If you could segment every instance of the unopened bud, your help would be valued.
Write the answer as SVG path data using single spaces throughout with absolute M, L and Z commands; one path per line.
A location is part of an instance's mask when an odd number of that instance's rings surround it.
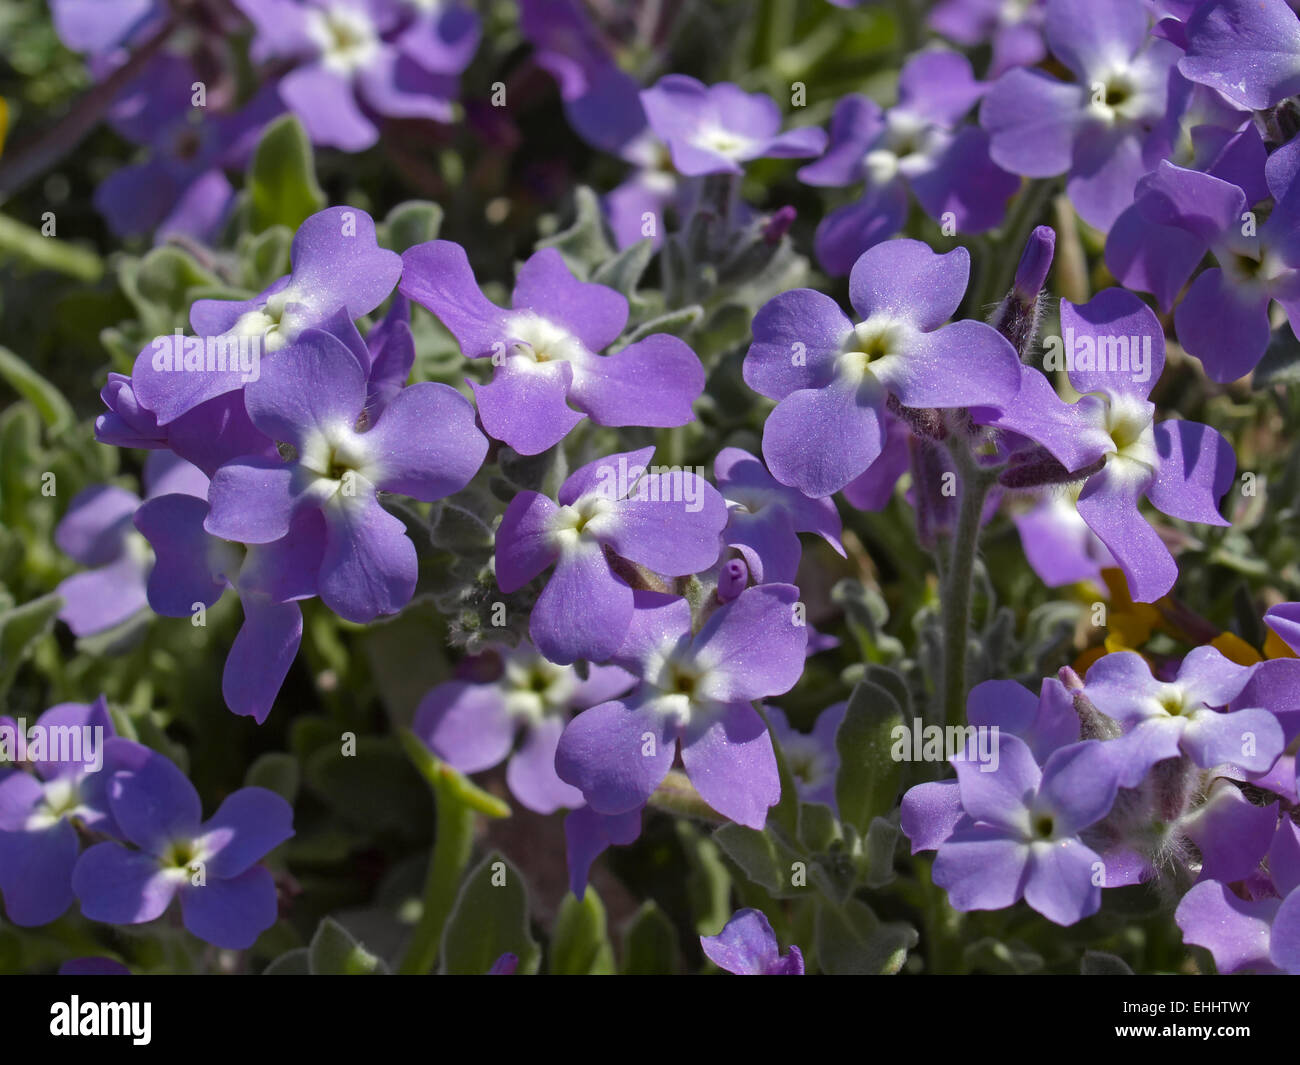
M 792 205 L 786 205 L 776 210 L 767 221 L 763 231 L 763 240 L 769 244 L 776 244 L 789 231 L 797 216 L 797 211 Z
M 1022 303 L 1028 304 L 1036 300 L 1044 285 L 1054 258 L 1055 233 L 1052 227 L 1043 225 L 1036 227 L 1030 235 L 1018 265 L 1012 292 L 1014 297 Z
M 723 565 L 719 573 L 717 587 L 717 595 L 719 600 L 724 603 L 736 598 L 747 585 L 749 578 L 748 568 L 744 560 L 740 558 L 732 558 Z
M 1029 354 L 1036 339 L 1041 312 L 1043 286 L 1053 261 L 1055 238 L 1054 230 L 1047 226 L 1039 226 L 1031 234 L 1021 257 L 1011 290 L 999 305 L 989 323 L 1010 342 L 1023 361 Z

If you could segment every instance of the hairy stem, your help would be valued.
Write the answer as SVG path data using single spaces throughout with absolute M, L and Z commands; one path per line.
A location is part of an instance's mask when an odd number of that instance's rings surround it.
M 948 725 L 960 725 L 964 716 L 967 681 L 967 652 L 970 632 L 974 568 L 978 548 L 983 508 L 988 493 L 996 478 L 995 473 L 980 466 L 965 440 L 955 433 L 949 439 L 949 447 L 958 471 L 961 492 L 957 526 L 952 535 L 948 562 L 942 583 L 943 693 L 944 718 Z

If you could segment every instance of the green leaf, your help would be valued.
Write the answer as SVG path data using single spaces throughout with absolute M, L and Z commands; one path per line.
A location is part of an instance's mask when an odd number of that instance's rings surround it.
M 22 662 L 40 640 L 52 630 L 55 618 L 63 603 L 61 596 L 51 593 L 18 606 L 11 607 L 0 612 L 0 706 Z
M 554 248 L 560 251 L 569 266 L 581 279 L 589 276 L 594 267 L 608 259 L 615 253 L 608 239 L 599 199 L 593 190 L 585 186 L 579 186 L 574 193 L 575 220 L 569 228 L 537 242 L 537 249 Z
M 594 889 L 588 887 L 581 901 L 571 894 L 565 897 L 556 920 L 550 948 L 548 972 L 552 975 L 612 975 L 614 971 L 613 952 L 608 936 L 605 909 Z
M 791 880 L 792 864 L 803 859 L 780 843 L 771 832 L 755 830 L 735 823 L 726 823 L 714 832 L 714 839 L 726 855 L 734 861 L 751 881 L 775 897 L 788 897 L 800 894 L 802 889 L 793 887 Z
M 799 809 L 799 838 L 802 845 L 811 852 L 818 852 L 828 849 L 837 840 L 842 838 L 839 825 L 831 808 L 823 803 L 801 803 Z
M 258 145 L 250 165 L 247 185 L 250 197 L 250 227 L 257 234 L 274 225 L 283 225 L 294 231 L 308 217 L 325 207 L 325 196 L 316 180 L 311 145 L 302 126 L 294 115 L 285 115 L 268 126 Z
M 680 955 L 676 927 L 654 900 L 647 900 L 638 911 L 624 934 L 623 945 L 623 974 L 628 975 L 674 975 L 679 971 Z
M 833 975 L 873 975 L 898 973 L 906 959 L 907 951 L 918 942 L 916 930 L 899 922 L 882 923 L 866 904 L 856 899 L 851 899 L 841 908 L 824 902 L 818 905 L 814 928 L 816 959 L 823 972 Z
M 281 975 L 302 976 L 311 975 L 310 962 L 310 952 L 308 948 L 296 948 L 280 955 L 271 962 L 263 971 L 262 975 Z
M 361 975 L 384 974 L 388 972 L 388 967 L 382 959 L 366 950 L 353 936 L 332 918 L 326 917 L 318 926 L 308 949 L 308 960 L 309 970 L 312 975 Z
M 623 346 L 636 342 L 650 335 L 663 333 L 685 338 L 689 335 L 699 321 L 703 318 L 704 312 L 703 308 L 697 305 L 690 305 L 646 321 L 635 330 Z
M 412 200 L 401 203 L 392 208 L 379 228 L 379 244 L 400 254 L 410 247 L 436 239 L 440 230 L 444 215 L 443 209 L 436 203 Z
M 250 290 L 258 291 L 267 287 L 273 282 L 291 270 L 290 254 L 293 232 L 285 226 L 277 225 L 268 228 L 260 233 L 247 235 L 241 243 L 241 257 L 243 268 L 243 281 Z
M 1132 968 L 1121 958 L 1113 954 L 1099 951 L 1088 950 L 1084 953 L 1081 963 L 1081 974 L 1086 975 L 1134 975 Z
M 690 869 L 685 882 L 697 931 L 710 930 L 710 934 L 723 926 L 732 912 L 730 901 L 733 879 L 717 844 L 710 835 L 702 832 L 689 822 L 679 819 L 674 825 L 680 843 L 686 855 Z
M 864 843 L 866 866 L 865 884 L 871 889 L 883 887 L 895 880 L 894 856 L 900 834 L 900 828 L 893 820 L 875 816 L 871 821 Z
M 355 739 L 355 753 L 346 754 L 343 742 L 335 742 L 319 748 L 306 758 L 303 765 L 304 782 L 328 805 L 340 820 L 355 829 L 370 834 L 394 831 L 410 837 L 429 831 L 431 820 L 427 797 L 410 764 L 396 743 L 384 737 L 362 736 Z
M 466 878 L 443 934 L 440 971 L 446 974 L 474 975 L 485 974 L 503 953 L 512 952 L 520 958 L 518 973 L 530 974 L 536 971 L 540 958 L 540 949 L 530 934 L 527 891 L 521 872 L 498 853 L 492 852 Z
M 103 276 L 104 266 L 102 259 L 93 250 L 45 235 L 42 231 L 23 224 L 10 217 L 0 215 L 0 261 L 17 261 L 31 268 L 57 271 L 88 284 L 96 283 Z
M 984 938 L 966 946 L 963 952 L 963 959 L 967 968 L 997 974 L 1026 974 L 1043 969 L 1044 960 L 1039 954 L 1022 943 L 1004 942 L 991 938 Z
M 74 419 L 72 408 L 56 387 L 39 374 L 28 364 L 8 349 L 0 345 L 0 376 L 20 395 L 32 404 L 50 431 L 55 434 L 67 427 Z
M 1300 382 L 1300 342 L 1289 327 L 1283 326 L 1273 332 L 1265 352 L 1255 371 L 1253 380 L 1255 387 L 1260 388 L 1275 385 L 1292 385 Z
M 634 316 L 645 312 L 647 300 L 637 294 L 637 288 L 655 253 L 652 239 L 646 238 L 630 246 L 598 266 L 591 276 L 592 281 L 614 289 L 623 295 L 628 301 Z
M 246 786 L 262 787 L 274 792 L 291 803 L 295 800 L 300 782 L 300 771 L 297 759 L 290 754 L 279 752 L 268 752 L 259 757 L 249 768 L 245 775 L 244 782 Z
M 867 664 L 862 679 L 875 684 L 887 690 L 893 695 L 904 715 L 905 721 L 911 714 L 911 695 L 906 682 L 901 673 L 892 667 L 876 664 Z
M 844 719 L 836 733 L 836 746 L 841 761 L 836 780 L 836 800 L 841 817 L 864 834 L 868 831 L 873 817 L 882 816 L 892 809 L 902 778 L 902 764 L 892 758 L 893 730 L 904 725 L 902 710 L 893 695 L 883 687 L 864 680 L 854 688 Z

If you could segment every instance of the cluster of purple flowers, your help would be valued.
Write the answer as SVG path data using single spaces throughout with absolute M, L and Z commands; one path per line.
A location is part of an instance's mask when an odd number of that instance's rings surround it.
M 462 5 L 426 0 L 236 0 L 231 4 L 195 4 L 179 14 L 158 0 L 50 0 L 55 26 L 66 47 L 85 56 L 90 76 L 103 83 L 122 70 L 131 74 L 107 102 L 106 119 L 120 136 L 146 150 L 144 161 L 118 169 L 96 189 L 95 204 L 119 237 L 153 233 L 160 240 L 175 234 L 207 241 L 217 235 L 235 203 L 236 193 L 226 173 L 245 168 L 266 124 L 281 114 L 293 113 L 316 145 L 357 153 L 376 144 L 385 119 L 424 119 L 446 124 L 455 120 L 459 78 L 477 51 L 481 30 L 478 15 Z M 230 46 L 252 33 L 246 52 L 265 74 L 253 96 L 240 101 L 236 87 L 238 48 Z
M 756 310 L 740 372 L 764 415 L 759 456 L 737 445 L 711 450 L 713 470 L 659 463 L 651 431 L 689 426 L 712 369 L 681 336 L 638 329 L 627 297 L 548 246 L 518 266 L 508 308 L 486 295 L 461 244 L 433 239 L 399 254 L 382 248 L 365 211 L 335 206 L 308 217 L 293 239 L 291 272 L 249 299 L 200 299 L 190 309 L 191 336 L 159 337 L 104 388 L 99 441 L 150 451 L 144 500 L 117 486 L 94 486 L 70 503 L 56 541 L 84 570 L 61 583 L 62 618 L 78 637 L 110 630 L 147 606 L 162 617 L 187 618 L 234 590 L 245 618 L 226 660 L 222 692 L 231 711 L 265 721 L 300 649 L 305 599 L 359 625 L 399 613 L 414 599 L 421 566 L 409 515 L 464 491 L 501 460 L 553 454 L 553 482 L 511 491 L 491 519 L 494 589 L 528 606 L 527 641 L 486 645 L 420 702 L 412 730 L 440 760 L 467 774 L 500 767 L 513 798 L 541 816 L 564 810 L 571 888 L 581 897 L 595 856 L 639 837 L 645 811 L 674 772 L 718 819 L 761 833 L 782 797 L 783 763 L 805 801 L 837 810 L 842 696 L 803 733 L 765 702 L 794 690 L 817 643 L 798 588 L 804 533 L 845 554 L 837 493 L 857 509 L 882 509 L 906 471 L 922 541 L 955 518 L 948 478 L 991 489 L 976 519 L 989 520 L 1005 499 L 1030 498 L 1016 518 L 1028 558 L 1049 585 L 1121 570 L 1133 601 L 1153 604 L 1176 586 L 1180 564 L 1143 504 L 1176 521 L 1220 527 L 1237 455 L 1215 427 L 1162 413 L 1151 398 L 1167 368 L 1166 328 L 1140 292 L 1169 314 L 1179 343 L 1216 383 L 1249 375 L 1300 294 L 1299 143 L 1279 107 L 1300 89 L 1300 21 L 1283 0 L 1148 5 L 1140 0 L 1053 0 L 1015 6 L 943 0 L 929 24 L 954 43 L 992 45 L 986 80 L 955 50 L 922 49 L 903 65 L 893 107 L 851 93 L 836 103 L 829 131 L 786 121 L 772 97 L 673 73 L 644 88 L 621 68 L 572 2 L 531 0 L 521 23 L 579 135 L 635 168 L 604 203 L 618 245 L 665 237 L 643 220 L 690 207 L 758 159 L 803 159 L 801 182 L 861 191 L 818 225 L 814 250 L 828 274 L 847 275 L 847 306 L 812 287 L 783 290 Z M 970 735 L 992 733 L 992 758 L 973 737 L 950 778 L 915 785 L 901 801 L 901 823 L 915 853 L 934 850 L 933 879 L 959 912 L 1026 905 L 1061 926 L 1098 912 L 1105 889 L 1158 882 L 1174 892 L 1185 942 L 1209 948 L 1219 969 L 1300 972 L 1300 837 L 1294 742 L 1300 734 L 1299 663 L 1285 657 L 1246 667 L 1203 645 L 1175 664 L 1123 651 L 1044 680 L 1038 695 L 1007 679 L 962 690 Z M 163 756 L 119 737 L 107 741 L 102 773 L 55 761 L 0 775 L 0 892 L 15 924 L 46 924 L 78 901 L 88 919 L 129 924 L 157 919 L 178 896 L 186 928 L 219 947 L 245 948 L 276 919 L 276 886 L 260 859 L 293 833 L 289 804 L 258 787 L 235 791 L 206 823 L 189 780 Z M 173 138 L 191 133 L 172 92 L 124 99 L 114 119 L 148 134 L 154 157 L 101 187 L 101 206 L 127 230 L 211 232 L 232 192 L 223 174 L 270 113 L 292 109 L 317 143 L 355 152 L 376 142 L 381 116 L 450 120 L 456 79 L 479 43 L 477 18 L 456 6 L 364 0 L 238 0 L 255 29 L 253 55 L 284 70 L 273 91 L 181 153 Z M 1059 305 L 1059 330 L 1037 358 L 1056 234 L 1044 225 L 1030 234 L 1011 287 L 986 323 L 959 313 L 971 300 L 971 251 L 900 237 L 914 199 L 948 239 L 1002 227 L 1026 179 L 1056 187 L 1094 231 L 1116 285 Z M 730 973 L 801 974 L 800 948 L 783 955 L 763 913 L 745 908 L 701 948 Z M 413 304 L 438 319 L 471 367 L 466 391 L 413 377 Z M 82 26 L 74 39 L 106 62 L 162 14 L 141 3 L 122 24 Z M 102 703 L 52 708 L 40 723 L 113 726 Z M 1265 619 L 1300 654 L 1300 605 L 1284 604 Z M 169 85 L 193 77 L 182 57 L 163 55 Z
M 293 811 L 285 799 L 261 787 L 245 787 L 229 795 L 210 819 L 203 821 L 198 792 L 170 760 L 141 744 L 117 736 L 104 698 L 92 704 L 62 704 L 45 711 L 29 730 L 22 721 L 0 718 L 6 756 L 0 764 L 0 889 L 7 918 L 18 926 L 42 926 L 60 918 L 76 900 L 84 917 L 107 924 L 132 925 L 156 920 L 178 899 L 184 926 L 199 939 L 227 949 L 246 949 L 278 918 L 276 882 L 260 860 L 293 834 Z M 13 750 L 19 733 L 39 739 L 41 746 Z
M 974 738 L 953 762 L 958 779 L 917 785 L 902 800 L 902 825 L 914 852 L 936 850 L 933 876 L 959 911 L 1002 909 L 1022 900 L 1056 924 L 1069 925 L 1098 912 L 1104 889 L 1154 881 L 1181 896 L 1175 916 L 1187 942 L 1209 948 L 1219 969 L 1298 972 L 1296 908 L 1286 902 L 1296 887 L 1297 830 L 1289 812 L 1297 804 L 1295 755 L 1286 751 L 1300 731 L 1295 692 L 1299 663 L 1288 657 L 1242 667 L 1211 647 L 1199 647 L 1180 661 L 1156 669 L 1133 651 L 1105 655 L 1081 679 L 1068 667 L 1043 681 L 1039 697 L 1012 681 L 988 681 L 972 690 L 966 711 L 971 730 L 990 730 L 998 748 L 993 758 L 980 758 Z

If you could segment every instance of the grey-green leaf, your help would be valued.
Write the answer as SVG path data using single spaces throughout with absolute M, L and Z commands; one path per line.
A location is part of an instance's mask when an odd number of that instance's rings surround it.
M 885 815 L 893 806 L 902 778 L 902 765 L 891 756 L 894 729 L 904 726 L 902 709 L 889 691 L 875 683 L 864 681 L 855 686 L 843 721 L 836 733 L 836 745 L 840 760 L 836 781 L 836 799 L 841 818 L 852 824 L 863 834 L 867 832 L 873 817 Z
M 441 972 L 449 974 L 486 974 L 501 955 L 510 952 L 519 957 L 518 973 L 528 974 L 536 972 L 541 951 L 530 933 L 527 890 L 521 872 L 498 853 L 492 852 L 466 878 L 443 933 Z

